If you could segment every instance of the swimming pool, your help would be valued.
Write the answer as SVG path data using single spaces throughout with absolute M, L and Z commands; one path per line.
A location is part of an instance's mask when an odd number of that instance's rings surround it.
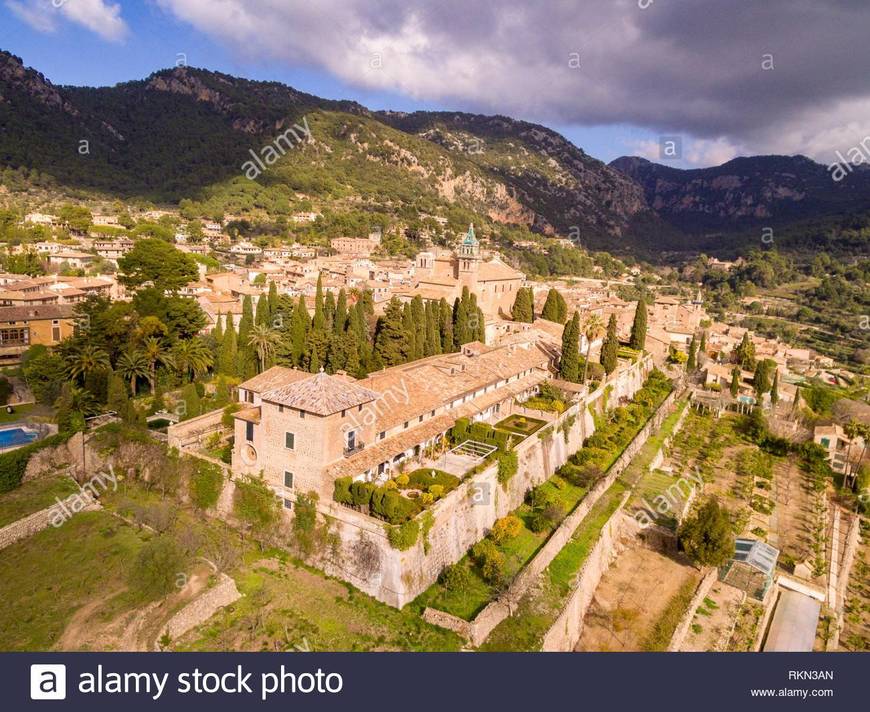
M 32 442 L 37 439 L 38 434 L 36 431 L 27 429 L 20 427 L 16 427 L 0 430 L 0 450 L 26 444 Z

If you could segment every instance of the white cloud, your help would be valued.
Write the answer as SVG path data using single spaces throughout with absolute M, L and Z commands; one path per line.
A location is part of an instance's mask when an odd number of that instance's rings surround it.
M 6 0 L 5 4 L 13 14 L 39 32 L 49 33 L 57 31 L 59 20 L 62 18 L 87 28 L 106 40 L 116 42 L 124 40 L 128 33 L 128 27 L 121 15 L 121 8 L 119 4 L 110 4 L 102 0 Z
M 631 125 L 658 133 L 686 135 L 685 160 L 699 165 L 733 157 L 740 149 L 751 153 L 802 152 L 820 159 L 832 151 L 832 143 L 853 145 L 864 137 L 864 114 L 854 113 L 870 102 L 870 44 L 866 40 L 870 6 L 865 0 L 766 0 L 762 3 L 697 0 L 692 3 L 656 3 L 642 10 L 635 0 L 571 0 L 501 0 L 497 3 L 452 0 L 156 0 L 167 11 L 249 58 L 317 66 L 356 86 L 392 91 L 469 110 L 502 113 L 560 125 Z M 763 59 L 773 54 L 775 70 L 765 70 Z M 571 53 L 579 53 L 580 68 L 570 67 Z

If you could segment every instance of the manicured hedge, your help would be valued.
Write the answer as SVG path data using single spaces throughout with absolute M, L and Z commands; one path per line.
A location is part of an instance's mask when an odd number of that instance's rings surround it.
M 419 501 L 410 499 L 400 494 L 397 490 L 386 487 L 378 487 L 372 483 L 360 481 L 352 482 L 349 477 L 337 478 L 334 484 L 333 497 L 335 501 L 362 509 L 367 507 L 370 514 L 379 517 L 392 524 L 401 524 L 413 518 L 423 509 Z

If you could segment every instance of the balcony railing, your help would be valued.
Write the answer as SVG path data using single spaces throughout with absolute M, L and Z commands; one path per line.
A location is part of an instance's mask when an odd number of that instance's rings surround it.
M 353 445 L 346 444 L 344 450 L 344 457 L 349 457 L 354 454 L 360 451 L 365 447 L 364 443 L 360 441 L 356 441 Z

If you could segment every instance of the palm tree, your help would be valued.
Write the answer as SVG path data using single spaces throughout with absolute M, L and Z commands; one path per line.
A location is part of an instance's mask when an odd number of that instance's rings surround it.
M 107 352 L 95 346 L 87 344 L 70 354 L 68 358 L 67 369 L 68 375 L 74 380 L 80 377 L 84 378 L 93 373 L 110 370 L 111 366 L 109 356 Z
M 601 317 L 597 314 L 592 313 L 588 316 L 585 322 L 584 329 L 584 334 L 587 340 L 587 351 L 584 366 L 582 382 L 585 383 L 587 374 L 588 365 L 590 358 L 591 348 L 592 342 L 601 337 L 605 332 L 605 326 Z
M 255 348 L 257 353 L 261 372 L 265 370 L 266 361 L 274 357 L 276 346 L 278 343 L 278 334 L 267 326 L 259 324 L 254 324 L 251 328 L 248 340 L 249 345 Z
M 149 368 L 149 364 L 143 353 L 139 351 L 131 351 L 122 354 L 119 358 L 116 364 L 116 369 L 124 379 L 129 379 L 130 383 L 131 395 L 136 397 L 136 383 L 138 378 L 148 378 L 150 373 Z
M 214 357 L 202 339 L 195 338 L 180 341 L 173 347 L 172 356 L 175 367 L 184 379 L 190 377 L 195 378 L 206 373 L 213 366 Z
M 151 395 L 154 395 L 156 390 L 156 372 L 157 364 L 160 363 L 167 366 L 171 366 L 173 362 L 171 356 L 167 351 L 164 344 L 158 339 L 154 337 L 149 337 L 144 341 L 143 348 L 143 354 L 148 364 L 150 388 Z

